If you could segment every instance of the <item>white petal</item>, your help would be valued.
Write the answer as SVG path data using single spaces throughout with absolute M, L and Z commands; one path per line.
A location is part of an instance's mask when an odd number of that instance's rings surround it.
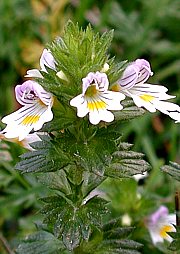
M 180 112 L 170 112 L 169 115 L 171 118 L 175 120 L 175 123 L 179 123 L 180 121 Z
M 4 134 L 7 139 L 18 138 L 19 136 L 19 141 L 23 140 L 29 133 L 32 129 L 32 127 L 30 126 L 24 126 L 15 124 L 11 124 L 11 126 L 8 126 L 2 131 L 6 133 Z
M 167 219 L 168 222 L 174 225 L 176 225 L 176 215 L 174 214 L 168 214 Z
M 148 175 L 147 171 L 141 174 L 139 174 L 133 175 L 133 177 L 137 182 L 142 179 L 146 178 Z
M 150 102 L 146 101 L 142 99 L 138 96 L 134 95 L 132 95 L 132 98 L 134 102 L 138 107 L 142 107 L 146 108 L 149 112 L 153 113 L 156 112 L 156 109 L 154 105 Z
M 28 70 L 26 75 L 24 76 L 30 78 L 32 77 L 37 78 L 43 78 L 43 77 L 39 70 L 37 69 L 30 69 L 32 70 Z
M 111 122 L 114 120 L 114 115 L 109 111 L 105 110 L 101 110 L 97 111 L 98 110 L 94 111 L 93 111 L 89 113 L 89 121 L 93 124 L 95 125 L 99 123 L 100 121 Z
M 76 107 L 77 107 L 81 105 L 84 101 L 84 98 L 82 94 L 81 94 L 77 96 L 72 99 L 71 98 L 70 105 Z
M 151 92 L 164 93 L 168 91 L 168 89 L 164 86 L 151 84 L 145 83 L 144 83 L 140 85 L 138 84 L 137 86 L 137 84 L 132 88 L 135 90 L 140 91 L 144 91 L 146 93 Z
M 112 110 L 120 110 L 124 107 L 120 104 L 120 101 L 125 99 L 125 95 L 121 93 L 117 92 L 109 91 L 101 95 L 102 98 L 107 98 L 103 100 L 105 101 L 107 105 L 107 109 Z
M 170 115 L 168 114 L 173 111 L 177 111 L 180 112 L 180 107 L 176 104 L 170 102 L 162 101 L 157 101 L 159 100 L 153 102 L 155 107 L 161 112 L 165 114 L 166 114 Z
M 145 87 L 146 84 L 142 84 L 144 85 L 143 86 L 134 86 L 133 88 L 129 90 L 132 93 L 138 95 L 146 95 L 151 96 L 157 99 L 162 100 L 166 100 L 176 97 L 174 96 L 173 96 L 166 94 L 167 89 L 163 89 L 164 88 L 166 87 L 162 87 L 162 89 L 161 89 L 160 90 L 160 86 L 153 85 L 148 85 L 150 87 Z M 153 87 L 155 86 L 155 88 Z
M 3 118 L 2 121 L 7 124 L 6 128 L 2 132 L 5 133 L 5 137 L 8 138 L 14 138 L 19 137 L 19 140 L 23 140 L 29 133 L 32 130 L 39 130 L 45 122 L 51 121 L 53 117 L 53 116 L 50 105 L 49 107 L 36 103 L 36 104 L 25 106 L 13 113 Z
M 40 66 L 42 71 L 47 72 L 46 68 L 45 67 L 46 65 L 49 69 L 50 68 L 55 70 L 56 66 L 55 68 L 55 60 L 53 56 L 50 51 L 51 50 L 45 49 L 44 49 L 40 58 Z
M 77 116 L 82 118 L 83 117 L 87 115 L 89 111 L 87 107 L 87 104 L 85 103 L 83 104 L 77 108 Z
M 159 235 L 159 231 L 156 230 L 158 229 L 149 228 L 148 227 L 149 231 L 153 244 L 155 245 L 159 242 L 164 242 L 164 239 Z
M 50 107 L 49 107 L 45 110 L 47 111 L 44 111 L 40 117 L 39 121 L 33 125 L 35 126 L 33 127 L 35 131 L 40 130 L 45 122 L 48 122 L 52 120 L 53 118 L 53 114 Z

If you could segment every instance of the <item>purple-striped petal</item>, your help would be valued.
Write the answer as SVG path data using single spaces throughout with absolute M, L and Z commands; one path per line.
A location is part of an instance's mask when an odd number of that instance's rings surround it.
M 15 88 L 15 92 L 17 101 L 22 105 L 25 105 L 34 103 L 35 100 L 41 100 L 42 102 L 43 103 L 48 106 L 49 105 L 52 103 L 52 97 L 51 93 L 45 91 L 42 86 L 40 86 L 37 82 L 30 80 L 28 80 L 21 85 L 17 85 Z
M 149 77 L 152 74 L 149 62 L 143 59 L 137 59 L 137 60 L 129 64 L 126 68 L 122 75 L 121 79 L 119 79 L 117 83 L 119 84 L 122 89 L 129 89 L 138 84 L 144 83 Z
M 56 70 L 55 61 L 55 60 L 50 51 L 51 50 L 45 49 L 44 49 L 40 59 L 40 66 L 42 71 L 47 72 L 46 68 L 44 67 L 46 66 L 51 69 Z

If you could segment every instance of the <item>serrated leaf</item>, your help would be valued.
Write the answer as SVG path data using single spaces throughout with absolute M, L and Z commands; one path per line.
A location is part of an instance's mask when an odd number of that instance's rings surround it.
M 23 173 L 32 172 L 45 172 L 56 171 L 68 165 L 70 160 L 68 156 L 64 153 L 56 142 L 53 142 L 53 140 L 45 135 L 46 136 L 41 136 L 42 141 L 38 141 L 38 142 L 32 144 L 32 147 L 37 150 L 30 152 L 26 153 L 21 156 L 20 156 L 23 160 L 16 164 L 15 168 L 23 172 Z
M 170 164 L 168 165 L 162 166 L 161 169 L 163 172 L 167 173 L 177 180 L 178 181 L 180 181 L 180 164 L 174 162 L 170 162 Z
M 71 192 L 71 187 L 67 179 L 67 177 L 65 172 L 63 169 L 55 172 L 49 172 L 45 174 L 41 174 L 37 177 L 39 182 L 40 182 L 44 185 L 50 188 L 51 189 L 59 190 L 60 191 L 67 195 L 69 195 Z
M 142 246 L 143 245 L 135 241 L 128 239 L 127 239 L 134 229 L 134 227 L 121 227 L 120 225 L 121 223 L 119 218 L 112 220 L 103 225 L 102 231 L 103 233 L 103 239 L 102 239 L 97 242 L 91 244 L 91 241 L 87 243 L 87 247 L 84 242 L 84 246 L 82 246 L 86 249 L 91 248 L 91 253 L 97 254 L 112 253 L 120 253 L 122 254 L 127 253 L 136 254 L 140 254 L 139 250 Z
M 106 249 L 113 251 L 110 253 L 114 253 L 131 254 L 139 254 L 141 253 L 137 250 L 141 248 L 142 248 L 143 245 L 139 243 L 132 240 L 118 240 L 115 239 L 111 240 L 106 240 L 102 241 L 102 244 L 97 248 L 100 249 L 100 252 L 97 253 L 103 253 L 102 250 L 108 250 Z
M 112 154 L 113 158 L 109 168 L 106 168 L 105 175 L 113 177 L 117 177 L 119 178 L 126 177 L 130 177 L 137 174 L 141 174 L 149 170 L 151 165 L 141 158 L 144 156 L 142 153 L 140 153 L 132 151 L 128 151 L 129 147 L 126 143 L 125 147 L 125 151 L 117 151 Z M 122 146 L 118 148 L 122 149 Z
M 45 217 L 43 223 L 46 223 L 53 231 L 56 237 L 61 238 L 63 242 L 68 250 L 72 250 L 78 247 L 82 239 L 88 241 L 91 231 L 93 227 L 102 227 L 102 215 L 107 213 L 106 205 L 107 201 L 97 197 L 94 197 L 87 201 L 79 204 L 77 202 L 76 206 L 69 200 L 59 196 L 52 196 L 45 198 L 47 197 L 41 199 L 45 204 L 43 208 L 42 207 L 41 212 Z
M 16 251 L 17 254 L 22 254 L 26 253 L 31 254 L 59 254 L 60 252 L 60 250 L 62 254 L 66 254 L 68 253 L 65 249 L 61 241 L 54 237 L 51 233 L 44 231 L 40 231 L 36 233 L 33 233 L 35 234 L 29 236 L 24 240 L 22 242 L 18 247 Z
M 104 238 L 107 239 L 123 239 L 127 237 L 134 229 L 134 227 L 115 227 L 117 228 L 113 228 L 110 230 L 106 230 L 104 233 Z
M 83 173 L 83 178 L 82 189 L 83 197 L 86 197 L 89 193 L 103 182 L 106 178 L 105 176 L 102 176 L 92 173 L 86 171 L 86 172 Z

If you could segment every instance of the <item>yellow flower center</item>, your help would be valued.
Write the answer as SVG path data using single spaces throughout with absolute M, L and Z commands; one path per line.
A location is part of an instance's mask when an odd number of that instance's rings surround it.
M 140 98 L 147 102 L 151 102 L 154 98 L 154 96 L 146 94 L 142 95 L 140 95 Z
M 160 236 L 163 238 L 167 238 L 168 236 L 167 232 L 172 232 L 173 231 L 173 227 L 170 225 L 165 225 L 161 228 L 160 232 Z
M 23 125 L 29 125 L 37 123 L 39 121 L 40 117 L 39 115 L 28 115 L 30 116 L 26 116 L 21 123 Z
M 90 85 L 86 91 L 85 96 L 87 100 L 87 109 L 88 107 L 89 111 L 91 111 L 106 109 L 107 104 L 102 99 L 101 101 L 98 95 L 99 91 L 96 89 L 96 85 L 94 84 L 91 85 L 91 87 Z
M 89 101 L 87 104 L 87 108 L 88 106 L 89 111 L 92 111 L 100 109 L 105 109 L 106 107 L 106 103 L 104 101 L 100 101 L 96 100 L 98 101 Z

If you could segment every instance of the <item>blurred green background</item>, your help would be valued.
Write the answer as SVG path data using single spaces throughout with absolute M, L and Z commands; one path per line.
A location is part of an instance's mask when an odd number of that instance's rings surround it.
M 39 59 L 43 49 L 46 45 L 58 36 L 63 34 L 63 28 L 66 22 L 70 19 L 84 28 L 90 22 L 95 31 L 102 33 L 107 30 L 114 29 L 114 37 L 109 54 L 116 56 L 117 61 L 127 60 L 131 61 L 137 58 L 145 58 L 150 62 L 154 75 L 148 82 L 165 85 L 169 89 L 169 93 L 176 96 L 174 102 L 180 104 L 180 9 L 179 0 L 153 0 L 149 1 L 139 0 L 128 1 L 124 0 L 52 0 L 0 0 L 0 7 L 0 118 L 18 108 L 14 95 L 14 86 L 23 82 L 27 69 L 39 67 Z M 18 157 L 24 150 L 16 144 L 0 142 L 0 241 L 8 241 L 12 247 L 17 245 L 19 237 L 27 234 L 35 229 L 33 222 L 37 221 L 37 228 L 40 215 L 36 212 L 39 207 L 37 197 L 47 191 L 38 184 L 32 175 L 22 176 L 13 169 Z M 166 116 L 159 113 L 153 114 L 147 113 L 142 118 L 122 123 L 123 140 L 134 144 L 134 150 L 145 153 L 147 161 L 152 165 L 152 172 L 147 184 L 148 191 L 154 191 L 154 195 L 171 196 L 174 190 L 171 185 L 167 184 L 167 177 L 162 176 L 158 171 L 160 166 L 171 161 L 180 162 L 180 126 Z M 6 253 L 5 249 L 0 246 L 0 253 Z M 119 202 L 117 197 L 114 201 L 115 206 Z M 113 192 L 106 184 L 106 189 Z M 0 122 L 0 128 L 5 127 Z M 120 208 L 120 212 L 125 209 Z

